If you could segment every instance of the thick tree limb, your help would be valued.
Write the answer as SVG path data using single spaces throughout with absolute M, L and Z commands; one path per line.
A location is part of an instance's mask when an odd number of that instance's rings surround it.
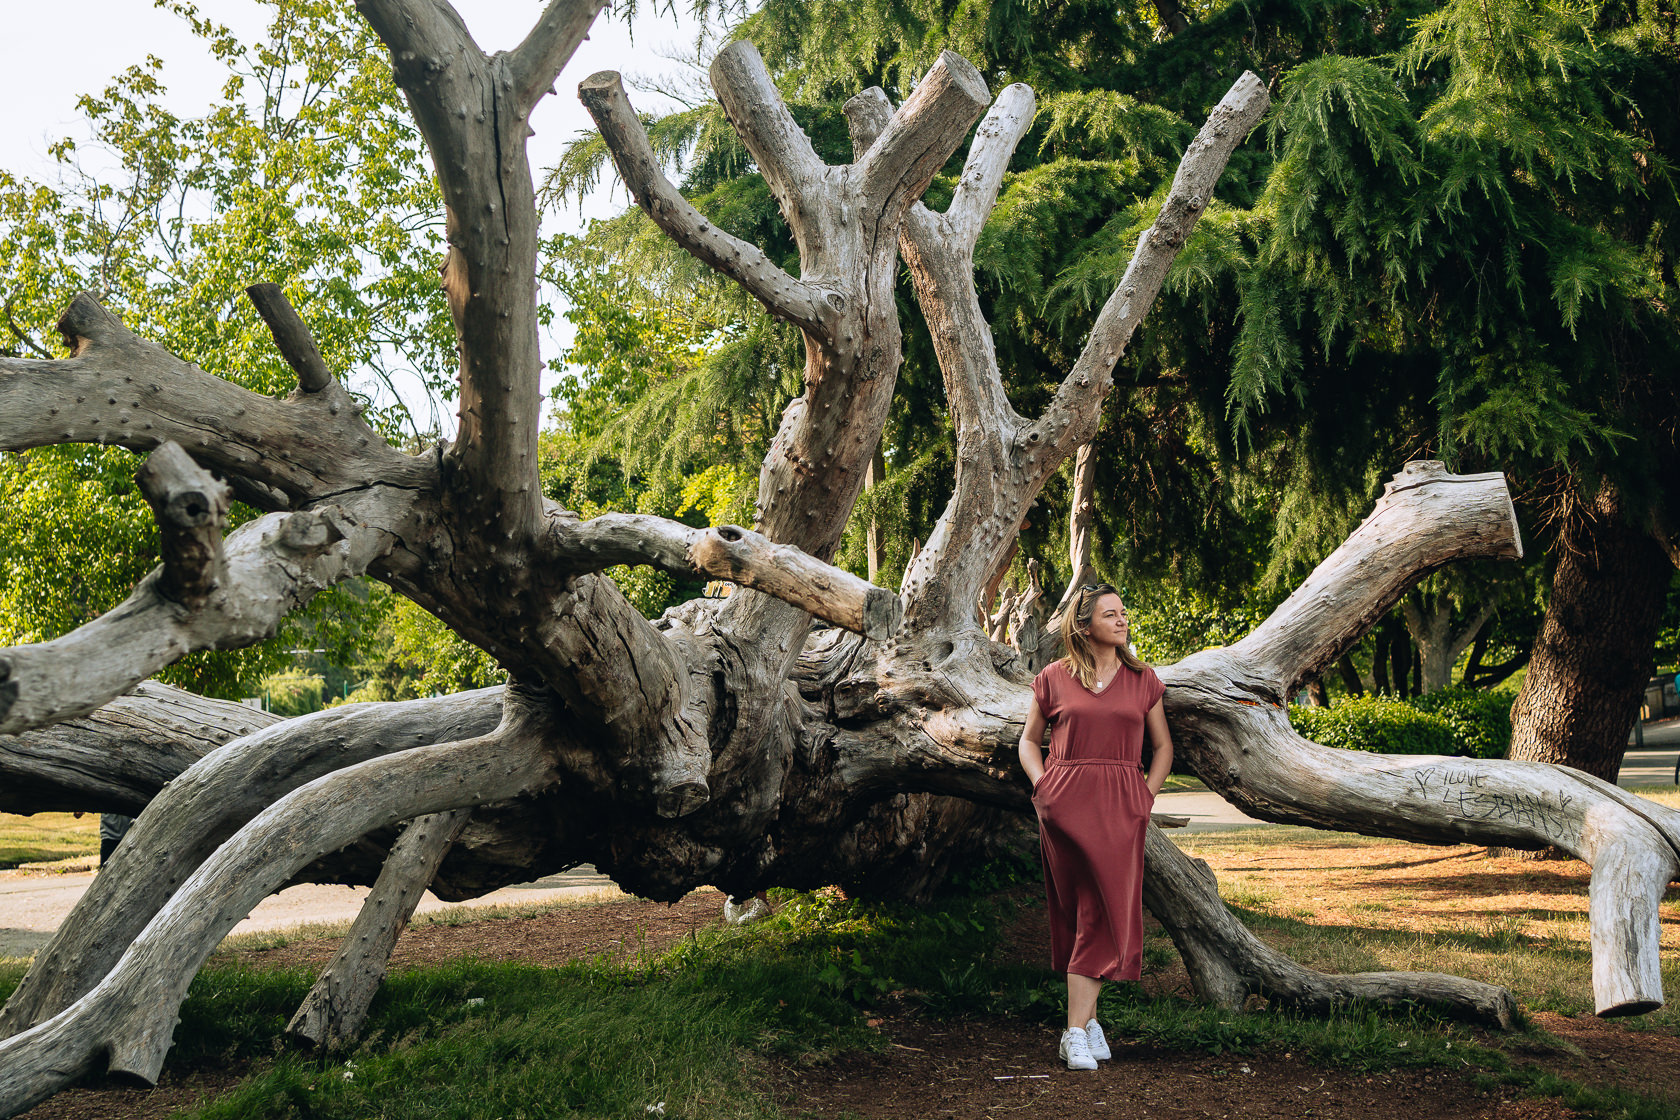
M 544 94 L 553 92 L 552 85 L 580 44 L 588 37 L 587 32 L 605 4 L 605 0 L 550 0 L 535 26 L 508 58 L 508 71 L 512 80 L 514 101 L 528 112 Z
M 1028 424 L 1007 403 L 988 325 L 972 281 L 972 249 L 1014 146 L 1032 122 L 1031 91 L 1005 92 L 978 138 L 951 213 L 942 217 L 915 206 L 905 222 L 900 244 L 934 341 L 958 433 L 957 479 L 951 501 L 904 580 L 907 632 L 941 636 L 978 629 L 972 606 L 989 573 L 1010 547 L 1028 510 L 1061 462 L 1094 436 L 1115 364 L 1137 323 L 1154 300 L 1172 260 L 1204 208 L 1231 152 L 1259 119 L 1268 103 L 1264 85 L 1246 73 L 1219 104 L 1183 157 L 1161 214 L 1139 243 L 1123 279 L 1099 315 L 1087 345 L 1042 419 Z M 880 115 L 867 95 L 851 109 L 854 145 Z
M 496 688 L 404 703 L 351 705 L 275 724 L 214 751 L 173 779 L 138 817 L 126 842 L 85 892 L 50 943 L 37 954 L 26 976 L 0 1013 L 0 1036 L 8 1036 L 58 1014 L 92 989 L 106 975 L 127 946 L 210 854 L 266 807 L 301 786 L 347 766 L 439 741 L 488 734 L 502 718 L 504 689 Z
M 816 154 L 810 141 L 782 101 L 755 45 L 746 40 L 735 40 L 719 50 L 710 67 L 710 80 L 730 122 L 748 149 L 785 214 L 796 213 L 809 204 L 812 196 L 820 193 L 829 168 Z
M 486 58 L 453 8 L 441 0 L 359 0 L 357 6 L 389 48 L 395 79 L 403 90 L 430 151 L 445 204 L 448 251 L 443 267 L 443 283 L 461 346 L 459 427 L 449 453 L 455 521 L 475 536 L 492 537 L 504 546 L 537 532 L 541 505 L 536 443 L 541 418 L 535 270 L 538 231 L 535 198 L 525 146 L 532 82 L 546 86 L 558 69 L 557 50 L 571 39 L 571 5 L 549 8 L 530 52 Z
M 1680 867 L 1680 812 L 1636 798 L 1575 770 L 1498 760 L 1380 755 L 1323 747 L 1294 733 L 1282 703 L 1303 681 L 1320 675 L 1422 575 L 1451 560 L 1470 557 L 1517 557 L 1522 553 L 1510 500 L 1500 475 L 1450 476 L 1436 463 L 1413 463 L 1397 476 L 1371 515 L 1264 624 L 1232 648 L 1204 651 L 1161 671 L 1176 750 L 1203 779 L 1245 812 L 1262 819 L 1436 843 L 1469 841 L 1520 848 L 1560 847 L 1594 867 L 1588 895 L 1594 954 L 1594 990 L 1599 1015 L 1639 1014 L 1662 1004 L 1657 904 Z
M 390 954 L 450 847 L 470 817 L 471 810 L 456 809 L 411 820 L 389 854 L 379 876 L 337 954 L 326 967 L 287 1026 L 287 1034 L 314 1047 L 338 1048 L 356 1038 L 387 969 Z
M 284 508 L 263 490 L 277 491 L 293 504 L 381 482 L 416 490 L 436 486 L 436 463 L 426 456 L 407 456 L 393 449 L 361 420 L 359 407 L 336 391 L 306 395 L 291 401 L 276 401 L 205 373 L 158 346 L 137 337 L 87 293 L 77 295 L 58 323 L 74 354 L 70 359 L 34 360 L 0 358 L 0 450 L 15 450 L 71 442 L 104 443 L 146 453 L 172 440 L 196 461 L 228 477 L 248 479 L 258 486 L 248 494 L 263 508 Z
M 936 172 L 942 167 L 973 121 L 983 113 L 991 100 L 986 84 L 972 64 L 954 52 L 945 50 L 853 167 L 864 181 L 867 203 L 884 212 L 893 213 L 920 198 Z
M 732 525 L 700 530 L 665 518 L 633 514 L 604 514 L 585 521 L 551 519 L 550 545 L 565 560 L 595 571 L 616 564 L 646 563 L 685 577 L 698 573 L 760 590 L 834 624 L 881 641 L 892 635 L 902 615 L 898 596 L 788 546 L 777 545 L 757 533 Z
M 221 544 L 230 499 L 228 489 L 200 468 L 176 443 L 165 443 L 150 455 L 134 477 L 160 528 L 162 565 L 157 575 L 157 591 L 163 596 L 189 609 L 199 609 L 226 578 L 226 562 Z
M 26 814 L 42 812 L 111 812 L 137 817 L 160 790 L 210 750 L 281 721 L 280 717 L 230 702 L 212 700 L 155 682 L 142 682 L 131 695 L 120 697 L 87 716 L 14 737 L 0 737 L 0 812 Z
M 445 745 L 419 748 L 342 769 L 291 793 L 259 815 L 204 863 L 142 932 L 100 987 L 58 1016 L 0 1043 L 0 1115 L 13 1115 L 52 1094 L 106 1058 L 110 1074 L 155 1084 L 189 983 L 221 938 L 256 904 L 313 859 L 352 842 L 368 831 L 422 814 L 519 797 L 554 782 L 553 759 L 516 714 L 490 735 Z
M 695 209 L 665 177 L 640 122 L 625 95 L 617 72 L 597 72 L 579 85 L 579 95 L 600 130 L 619 173 L 635 200 L 660 228 L 694 257 L 740 284 L 772 313 L 820 339 L 832 337 L 832 311 L 820 289 L 792 277 L 772 263 L 761 249 L 716 227 Z
M 282 618 L 334 583 L 360 574 L 395 543 L 390 532 L 361 520 L 380 506 L 383 524 L 399 523 L 410 497 L 381 488 L 345 506 L 264 516 L 235 530 L 224 542 L 225 567 L 213 591 L 191 607 L 167 596 L 166 569 L 154 569 L 122 605 L 56 640 L 0 650 L 0 734 L 14 734 L 89 713 L 194 650 L 237 648 L 274 635 Z
M 1523 553 L 1513 505 L 1502 474 L 1452 475 L 1438 461 L 1412 461 L 1386 485 L 1384 495 L 1353 535 L 1317 568 L 1277 610 L 1232 649 L 1245 660 L 1250 677 L 1280 700 L 1327 671 L 1348 647 L 1390 610 L 1419 578 L 1438 567 L 1460 558 L 1520 559 Z

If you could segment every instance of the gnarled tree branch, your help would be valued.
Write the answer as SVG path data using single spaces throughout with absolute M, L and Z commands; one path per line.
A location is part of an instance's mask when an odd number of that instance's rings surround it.
M 444 739 L 468 739 L 490 733 L 502 718 L 504 689 L 496 688 L 399 703 L 351 705 L 273 724 L 214 750 L 172 779 L 139 815 L 126 842 L 81 897 L 52 940 L 36 956 L 28 973 L 0 1013 L 0 1038 L 52 1018 L 93 989 L 178 888 L 214 851 L 262 810 L 302 786 L 342 768 Z M 110 718 L 138 704 L 119 702 Z
M 555 518 L 550 521 L 549 545 L 554 555 L 581 570 L 599 570 L 612 565 L 646 563 L 684 577 L 699 574 L 750 587 L 797 606 L 822 619 L 881 641 L 892 635 L 902 614 L 898 596 L 833 566 L 811 558 L 795 548 L 775 544 L 759 534 L 733 525 L 700 530 L 672 520 L 649 515 L 608 513 L 583 521 Z
M 380 482 L 415 490 L 435 487 L 438 470 L 430 457 L 405 455 L 389 446 L 361 420 L 359 407 L 339 392 L 309 393 L 290 401 L 277 401 L 203 372 L 155 344 L 138 338 L 87 293 L 80 293 L 61 317 L 59 327 L 74 352 L 67 360 L 0 359 L 0 449 L 15 450 L 71 442 L 108 443 L 145 454 L 170 441 L 179 444 L 194 460 L 232 480 L 245 478 L 265 490 L 249 494 L 263 508 L 282 508 Z M 278 491 L 286 501 L 262 497 L 264 491 Z
M 269 514 L 238 528 L 222 542 L 225 560 L 213 588 L 200 587 L 201 597 L 186 605 L 166 593 L 175 586 L 166 568 L 155 569 L 120 606 L 53 641 L 0 649 L 0 734 L 14 734 L 91 712 L 191 651 L 242 647 L 273 635 L 285 616 L 334 583 L 360 574 L 395 543 L 388 526 L 402 522 L 410 500 L 406 493 L 380 487 L 340 506 L 285 514 Z
M 412 816 L 518 797 L 554 782 L 553 760 L 523 714 L 511 708 L 507 719 L 491 734 L 460 742 L 414 749 L 342 769 L 289 794 L 263 812 L 200 867 L 149 924 L 98 988 L 56 1017 L 0 1042 L 0 1065 L 8 1074 L 0 1083 L 0 1114 L 12 1115 L 46 1097 L 91 1068 L 103 1054 L 109 1073 L 155 1084 L 190 980 L 222 937 L 257 903 L 310 861 L 371 831 Z
M 830 339 L 832 311 L 820 289 L 792 277 L 772 263 L 761 249 L 716 227 L 688 202 L 665 176 L 642 127 L 625 94 L 618 73 L 607 71 L 592 75 L 579 85 L 579 96 L 591 114 L 632 197 L 662 230 L 694 257 L 740 284 L 772 313 L 818 338 Z

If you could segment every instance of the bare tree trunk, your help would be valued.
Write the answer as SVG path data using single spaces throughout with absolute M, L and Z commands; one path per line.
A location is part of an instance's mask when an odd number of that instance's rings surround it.
M 1645 685 L 1654 668 L 1654 642 L 1672 565 L 1652 536 L 1627 522 L 1621 496 L 1606 482 L 1591 500 L 1578 501 L 1566 515 L 1549 602 L 1524 682 L 1513 708 L 1512 759 L 1560 764 L 1614 783 Z
M 470 810 L 458 809 L 419 818 L 409 823 L 386 861 L 380 875 L 339 951 L 325 969 L 287 1026 L 287 1034 L 314 1047 L 336 1049 L 357 1038 L 387 968 L 390 955 L 449 848 L 471 816 Z
M 1363 696 L 1365 691 L 1362 679 L 1352 661 L 1351 654 L 1345 653 L 1338 659 L 1337 666 L 1344 686 L 1351 697 L 1358 697 Z

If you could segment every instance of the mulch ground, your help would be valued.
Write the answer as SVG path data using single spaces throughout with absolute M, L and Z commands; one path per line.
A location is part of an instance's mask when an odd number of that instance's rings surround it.
M 765 1069 L 766 1091 L 793 1116 L 926 1120 L 1013 1116 L 1344 1118 L 1351 1120 L 1571 1120 L 1579 1115 L 1555 1100 L 1529 1098 L 1513 1088 L 1478 1089 L 1466 1076 L 1437 1069 L 1366 1074 L 1315 1066 L 1290 1054 L 1211 1055 L 1123 1043 L 1097 1073 L 1067 1072 L 1055 1059 L 1056 1032 L 1046 1026 L 1005 1019 L 931 1020 L 900 1008 L 872 1021 L 886 1045 L 878 1052 L 852 1053 L 813 1068 L 773 1062 Z M 720 920 L 722 896 L 710 890 L 696 892 L 674 906 L 624 899 L 458 925 L 425 925 L 405 932 L 392 959 L 396 970 L 467 957 L 544 964 L 657 950 Z M 1671 1094 L 1679 1117 L 1680 1040 L 1670 1032 L 1633 1030 L 1594 1018 L 1539 1014 L 1533 1021 L 1557 1039 L 1528 1054 L 1504 1044 L 1518 1062 L 1530 1060 L 1572 1081 L 1651 1094 Z M 223 1093 L 252 1070 L 248 1068 L 167 1073 L 156 1089 L 84 1088 L 68 1089 L 25 1115 L 30 1120 L 158 1120 Z M 1332 870 L 1319 855 L 1274 849 L 1258 862 L 1272 874 L 1359 878 L 1375 870 L 1411 877 L 1424 910 L 1447 904 L 1448 884 L 1428 881 L 1471 873 L 1467 856 L 1400 844 L 1361 851 Z M 332 939 L 313 939 L 269 949 L 222 953 L 216 959 L 260 967 L 321 966 L 339 947 Z M 1542 893 L 1580 875 L 1566 864 L 1509 868 L 1511 881 L 1465 883 L 1477 898 L 1489 892 Z M 1024 906 L 1001 951 L 1018 959 L 1040 963 L 1048 939 L 1041 908 Z M 1182 966 L 1145 977 L 1150 993 L 1189 993 Z

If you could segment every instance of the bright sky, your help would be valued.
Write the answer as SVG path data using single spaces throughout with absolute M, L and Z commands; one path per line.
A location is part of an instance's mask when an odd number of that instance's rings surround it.
M 6 3 L 4 46 L 0 46 L 0 102 L 9 108 L 0 118 L 0 167 L 31 177 L 51 180 L 55 176 L 47 146 L 66 135 L 81 139 L 88 134 L 75 109 L 77 96 L 101 91 L 113 75 L 153 54 L 164 60 L 163 77 L 174 112 L 198 115 L 218 97 L 224 72 L 180 19 L 144 0 L 76 0 L 60 3 Z M 622 71 L 632 87 L 641 79 L 677 84 L 690 78 L 683 66 L 669 59 L 693 54 L 694 24 L 671 15 L 655 16 L 649 3 L 630 27 L 603 14 L 554 87 L 558 95 L 544 98 L 532 116 L 531 160 L 536 169 L 553 166 L 566 142 L 591 124 L 575 94 L 578 82 L 603 68 Z M 521 40 L 543 5 L 537 0 L 455 0 L 478 44 L 488 51 L 512 48 Z M 251 0 L 201 0 L 201 7 L 249 42 L 258 38 L 266 24 L 269 10 Z M 614 175 L 605 176 L 607 186 L 585 202 L 581 217 L 576 207 L 550 223 L 553 232 L 580 229 L 586 219 L 617 213 L 628 201 Z M 632 100 L 642 110 L 674 107 L 674 102 L 631 88 Z M 558 333 L 544 344 L 545 356 L 565 342 Z M 73 35 L 66 32 L 67 18 L 74 23 Z

